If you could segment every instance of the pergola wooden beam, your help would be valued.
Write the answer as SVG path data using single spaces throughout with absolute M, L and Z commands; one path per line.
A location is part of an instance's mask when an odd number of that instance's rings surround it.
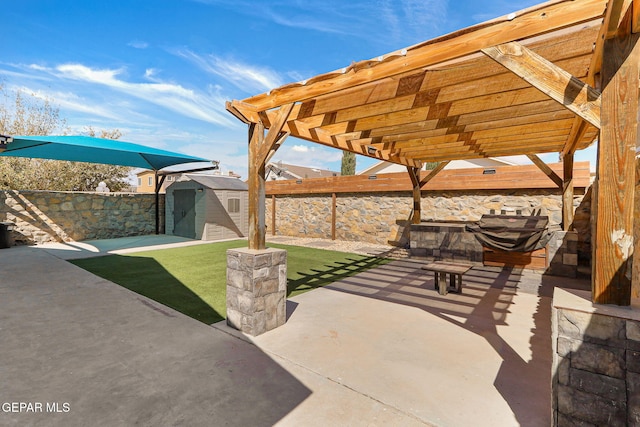
M 556 174 L 544 161 L 534 154 L 528 154 L 527 157 L 546 175 L 561 189 L 563 185 L 563 179 Z
M 246 103 L 236 100 L 231 101 L 226 101 L 226 110 L 228 111 L 237 118 L 241 121 L 246 124 L 257 123 L 260 119 L 256 108 Z
M 528 154 L 527 157 L 543 172 L 562 190 L 562 195 L 563 231 L 569 231 L 573 229 L 573 221 L 574 217 L 573 202 L 574 193 L 573 178 L 573 168 L 574 160 L 573 153 L 568 153 L 563 156 L 563 178 L 559 177 L 554 171 L 535 154 Z
M 545 33 L 595 19 L 603 15 L 602 0 L 582 0 L 580 1 L 562 1 L 546 4 L 542 7 L 529 9 L 520 15 L 478 26 L 413 47 L 405 51 L 392 54 L 380 61 L 374 60 L 354 64 L 347 69 L 318 76 L 303 83 L 289 85 L 245 100 L 260 110 L 272 109 L 288 103 L 307 100 L 321 95 L 351 88 L 387 77 L 402 74 L 412 70 L 440 63 L 477 52 L 484 48 Z
M 600 129 L 600 93 L 564 70 L 516 42 L 510 42 L 498 46 L 488 47 L 481 51 L 526 81 L 539 90 L 596 127 Z
M 436 167 L 431 170 L 429 174 L 420 181 L 420 188 L 424 187 L 427 183 L 431 181 L 434 177 L 448 165 L 450 161 L 446 160 L 439 163 Z
M 281 107 L 278 111 L 274 121 L 271 126 L 259 151 L 257 161 L 259 162 L 266 163 L 266 159 L 274 154 L 289 133 L 282 131 L 294 105 L 293 103 Z
M 635 292 L 640 285 L 639 279 L 632 277 L 631 265 L 634 249 L 633 227 L 634 223 L 635 156 L 638 141 L 638 77 L 640 73 L 640 34 L 632 33 L 633 9 L 627 8 L 618 30 L 606 32 L 615 36 L 604 40 L 601 72 L 602 84 L 602 107 L 601 120 L 602 124 L 598 146 L 598 158 L 597 183 L 594 200 L 596 208 L 593 257 L 592 298 L 595 303 L 630 305 L 633 285 Z M 610 11 L 618 11 L 627 2 L 613 0 L 609 2 Z M 614 22 L 616 17 L 611 17 L 607 22 Z
M 358 154 L 407 166 L 421 168 L 422 162 L 393 155 L 386 151 L 379 150 L 374 147 L 370 149 L 365 145 L 350 142 L 342 136 L 334 136 L 320 129 L 312 128 L 305 122 L 298 120 L 292 120 L 287 123 L 292 136 L 311 141 L 319 144 L 352 152 Z

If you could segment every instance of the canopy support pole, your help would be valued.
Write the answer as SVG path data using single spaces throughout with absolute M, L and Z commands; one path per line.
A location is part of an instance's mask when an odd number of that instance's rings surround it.
M 158 181 L 159 174 L 157 170 L 154 171 L 155 175 L 155 181 L 154 179 L 155 184 L 155 235 L 161 234 L 159 232 L 160 227 L 159 224 L 159 193 L 162 186 L 167 175 L 160 175 L 160 181 Z

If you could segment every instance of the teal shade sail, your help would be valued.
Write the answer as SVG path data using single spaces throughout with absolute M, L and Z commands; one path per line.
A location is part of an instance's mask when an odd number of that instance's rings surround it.
M 208 159 L 163 150 L 127 142 L 84 136 L 14 136 L 0 156 L 35 158 L 107 164 L 135 167 L 155 170 L 159 170 L 172 165 L 197 162 L 212 162 Z

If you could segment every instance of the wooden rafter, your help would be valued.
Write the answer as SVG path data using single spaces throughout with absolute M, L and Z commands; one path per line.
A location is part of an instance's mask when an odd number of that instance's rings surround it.
M 512 42 L 501 45 L 482 49 L 482 52 L 504 66 L 539 90 L 596 127 L 600 129 L 600 93 L 596 90 L 573 76 L 569 73 L 516 42 Z
M 349 151 L 369 157 L 413 167 L 421 167 L 421 162 L 396 156 L 388 152 L 377 150 L 369 150 L 367 146 L 352 143 L 341 137 L 335 137 L 319 129 L 310 128 L 306 123 L 296 120 L 288 121 L 288 127 L 292 136 L 311 141 L 331 147 Z
M 583 22 L 587 22 L 603 15 L 603 0 L 583 0 L 578 2 L 574 1 L 567 1 L 545 4 L 536 9 L 530 9 L 512 19 L 506 19 L 479 26 L 407 49 L 406 53 L 398 53 L 390 55 L 383 61 L 374 60 L 352 66 L 347 70 L 334 72 L 309 80 L 303 84 L 294 84 L 281 88 L 272 90 L 269 94 L 258 95 L 245 100 L 260 110 L 275 108 L 288 103 L 309 99 L 325 94 L 354 87 L 384 78 L 447 61 L 477 52 L 483 48 L 498 45 L 515 40 L 542 34 Z
M 226 109 L 237 118 L 241 121 L 246 124 L 257 123 L 259 120 L 258 111 L 252 106 L 248 104 L 241 101 L 233 100 L 235 101 L 226 101 Z

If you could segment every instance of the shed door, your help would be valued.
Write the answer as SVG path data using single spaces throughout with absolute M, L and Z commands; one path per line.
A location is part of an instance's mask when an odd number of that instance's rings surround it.
M 195 190 L 191 189 L 186 190 L 174 190 L 173 194 L 174 198 L 174 209 L 173 213 L 174 219 L 174 229 L 173 234 L 176 235 L 189 238 L 195 238 Z

